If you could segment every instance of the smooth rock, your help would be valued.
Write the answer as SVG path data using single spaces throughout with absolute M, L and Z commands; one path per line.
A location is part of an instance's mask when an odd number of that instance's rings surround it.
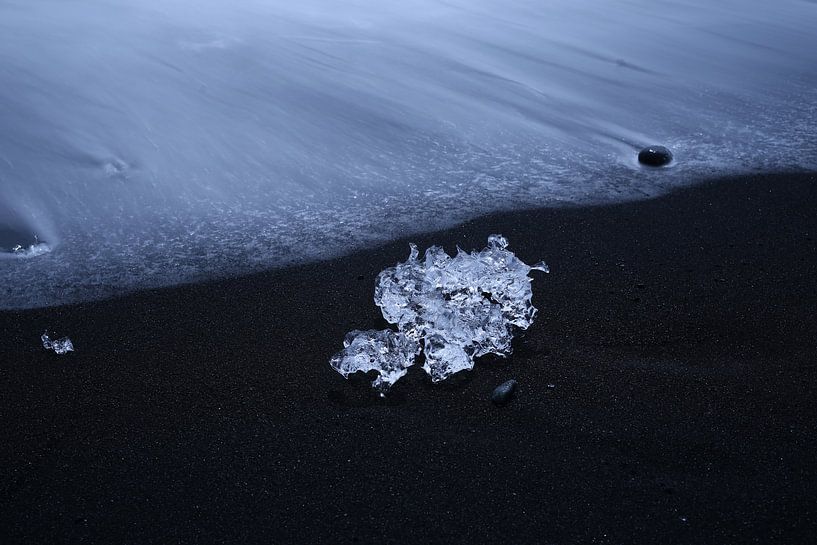
M 648 166 L 657 167 L 664 166 L 672 161 L 673 156 L 669 149 L 663 146 L 648 146 L 640 151 L 638 155 L 638 159 L 640 163 Z
M 508 403 L 512 398 L 517 388 L 517 381 L 512 379 L 501 384 L 497 387 L 494 390 L 491 397 L 493 403 L 500 406 Z

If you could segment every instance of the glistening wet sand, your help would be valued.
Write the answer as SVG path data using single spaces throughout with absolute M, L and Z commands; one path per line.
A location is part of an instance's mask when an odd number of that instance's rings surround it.
M 221 282 L 136 293 L 120 299 L 51 309 L 0 313 L 0 534 L 4 543 L 411 543 L 803 543 L 816 529 L 817 381 L 817 175 L 781 173 L 716 181 L 650 201 L 592 208 L 546 209 L 491 216 L 412 240 L 423 246 L 482 248 L 488 233 L 502 232 L 526 263 L 544 259 L 552 269 L 532 284 L 540 318 L 516 343 L 513 358 L 480 362 L 474 371 L 434 387 L 420 370 L 410 372 L 383 401 L 363 381 L 346 382 L 326 364 L 349 329 L 385 326 L 371 298 L 376 273 L 408 255 L 407 240 L 330 261 Z M 78 352 L 62 358 L 41 348 L 38 337 L 46 328 L 71 336 Z M 490 404 L 492 388 L 511 377 L 519 380 L 518 398 L 502 409 Z

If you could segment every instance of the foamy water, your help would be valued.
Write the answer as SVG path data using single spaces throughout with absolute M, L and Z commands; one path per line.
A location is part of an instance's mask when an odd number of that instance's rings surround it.
M 114 295 L 132 289 L 206 279 L 330 256 L 420 230 L 437 228 L 493 210 L 650 197 L 710 175 L 817 167 L 817 3 L 804 0 L 758 1 L 450 0 L 183 1 L 179 0 L 1 0 L 0 5 L 0 249 L 0 308 L 50 305 Z M 638 149 L 646 144 L 668 145 L 677 160 L 667 169 L 645 169 L 634 160 Z

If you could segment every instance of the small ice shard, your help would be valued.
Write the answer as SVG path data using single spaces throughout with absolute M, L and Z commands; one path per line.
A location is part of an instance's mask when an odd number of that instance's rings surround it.
M 46 331 L 41 337 L 44 349 L 52 350 L 56 353 L 61 355 L 74 350 L 73 344 L 67 336 L 53 341 Z
M 46 253 L 51 250 L 50 246 L 46 243 L 40 240 L 38 236 L 34 233 L 33 237 L 26 241 L 15 243 L 10 246 L 0 246 L 0 259 L 5 254 L 10 254 L 16 257 L 21 258 L 35 257 Z M 0 231 L 0 235 L 4 234 Z
M 46 243 L 40 242 L 25 248 L 19 245 L 12 248 L 12 253 L 16 256 L 22 258 L 27 258 L 36 257 L 47 253 L 51 251 L 51 247 Z
M 509 241 L 500 235 L 490 235 L 486 249 L 467 253 L 459 249 L 453 258 L 436 245 L 427 249 L 421 260 L 416 246 L 412 244 L 409 259 L 382 271 L 377 278 L 374 299 L 386 320 L 396 325 L 400 332 L 422 349 L 425 357 L 423 368 L 436 383 L 459 371 L 473 369 L 475 358 L 491 353 L 504 357 L 512 352 L 511 343 L 515 330 L 529 328 L 537 311 L 531 302 L 532 293 L 529 274 L 532 270 L 549 271 L 543 262 L 528 266 L 507 249 Z M 361 332 L 353 332 L 347 336 L 345 351 L 333 358 L 332 365 L 347 377 L 356 367 L 345 373 L 338 368 L 337 361 L 340 356 L 347 364 L 356 365 L 345 356 L 350 344 Z M 366 360 L 360 370 L 379 369 L 379 362 Z M 391 378 L 389 385 L 405 374 L 404 368 L 400 374 L 393 375 L 388 370 L 384 373 Z M 372 332 L 362 332 L 370 337 Z
M 344 343 L 344 349 L 333 356 L 329 363 L 333 368 L 346 378 L 358 371 L 366 372 L 374 370 L 379 373 L 372 384 L 382 395 L 400 378 L 406 373 L 420 351 L 419 343 L 403 334 L 389 330 L 370 330 L 364 331 L 356 330 L 347 334 Z

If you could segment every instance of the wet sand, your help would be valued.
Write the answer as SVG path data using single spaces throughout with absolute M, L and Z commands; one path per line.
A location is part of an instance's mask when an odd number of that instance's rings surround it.
M 803 543 L 817 528 L 817 175 L 772 174 L 713 181 L 654 200 L 610 206 L 534 210 L 488 216 L 442 232 L 410 238 L 421 246 L 481 248 L 491 232 L 507 235 L 513 251 L 529 264 L 544 258 L 552 272 L 534 280 L 534 302 L 541 312 L 532 328 L 515 340 L 515 354 L 506 360 L 485 358 L 473 370 L 436 387 L 416 368 L 381 401 L 363 378 L 346 382 L 326 364 L 348 330 L 386 327 L 371 297 L 377 272 L 408 256 L 407 239 L 331 261 L 214 283 L 140 292 L 114 300 L 41 310 L 0 312 L 0 542 L 15 543 Z M 61 357 L 43 349 L 38 338 L 46 328 L 71 337 L 77 352 Z M 512 377 L 520 383 L 516 399 L 501 409 L 489 402 L 492 388 Z

